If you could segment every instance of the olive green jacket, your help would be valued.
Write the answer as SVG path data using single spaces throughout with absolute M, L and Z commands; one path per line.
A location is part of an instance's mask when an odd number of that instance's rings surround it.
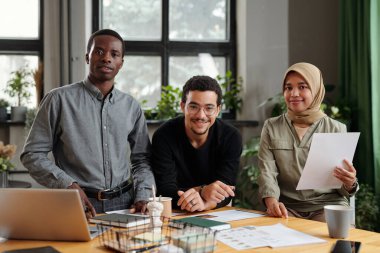
M 300 212 L 308 212 L 323 209 L 324 205 L 332 204 L 349 205 L 349 197 L 354 194 L 357 189 L 350 195 L 343 187 L 339 189 L 298 190 L 296 188 L 306 162 L 310 147 L 313 133 L 323 133 L 346 132 L 346 126 L 339 122 L 326 116 L 311 125 L 304 136 L 300 141 L 295 129 L 286 114 L 277 117 L 271 118 L 265 121 L 261 136 L 259 155 L 259 161 L 260 175 L 258 180 L 259 186 L 259 194 L 261 199 L 268 197 L 273 197 L 284 203 L 285 206 Z

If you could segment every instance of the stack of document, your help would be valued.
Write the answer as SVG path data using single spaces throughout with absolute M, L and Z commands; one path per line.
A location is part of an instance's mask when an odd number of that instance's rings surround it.
M 275 225 L 267 226 L 248 226 L 235 228 L 225 231 L 220 231 L 217 235 L 217 240 L 237 250 L 241 250 L 262 247 L 270 247 L 275 248 L 279 247 L 292 246 L 317 243 L 322 243 L 326 242 L 326 241 L 292 229 L 288 228 L 280 223 Z
M 148 224 L 150 221 L 149 217 L 147 216 L 128 214 L 111 213 L 111 214 L 100 215 L 89 219 L 89 222 L 94 223 L 113 226 L 129 228 L 127 227 L 135 227 L 141 225 Z

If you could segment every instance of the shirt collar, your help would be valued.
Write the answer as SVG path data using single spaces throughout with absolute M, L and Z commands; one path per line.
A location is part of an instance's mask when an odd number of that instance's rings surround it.
M 83 81 L 85 88 L 90 92 L 90 93 L 93 97 L 100 101 L 102 101 L 104 98 L 104 96 L 100 90 L 90 81 L 88 77 Z M 115 91 L 114 86 L 111 91 L 108 95 L 109 102 L 114 103 Z

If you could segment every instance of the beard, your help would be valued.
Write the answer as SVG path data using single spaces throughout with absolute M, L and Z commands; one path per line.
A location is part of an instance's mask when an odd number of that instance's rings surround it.
M 203 135 L 207 133 L 209 129 L 210 128 L 208 128 L 201 132 L 194 130 L 196 129 L 191 128 L 191 130 L 194 134 L 199 135 Z
M 200 136 L 201 135 L 203 135 L 207 133 L 210 127 L 211 126 L 207 126 L 206 129 L 197 130 L 195 127 L 192 127 L 190 128 L 193 133 Z M 196 118 L 198 119 L 194 119 L 191 121 L 201 121 L 203 123 L 208 123 L 211 121 L 208 119 Z

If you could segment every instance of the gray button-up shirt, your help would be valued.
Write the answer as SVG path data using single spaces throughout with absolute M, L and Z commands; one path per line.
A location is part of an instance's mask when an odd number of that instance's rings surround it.
M 151 193 L 151 189 L 154 179 L 150 165 L 150 143 L 145 118 L 138 102 L 129 95 L 114 88 L 105 99 L 100 91 L 87 78 L 85 81 L 61 87 L 53 90 L 45 96 L 41 104 L 20 158 L 22 162 L 36 181 L 49 188 L 66 188 L 74 182 L 78 182 L 80 186 L 101 189 L 106 189 L 114 187 L 127 180 L 132 176 L 134 182 L 135 196 L 135 201 L 147 200 Z M 55 163 L 47 156 L 51 150 L 54 156 Z

